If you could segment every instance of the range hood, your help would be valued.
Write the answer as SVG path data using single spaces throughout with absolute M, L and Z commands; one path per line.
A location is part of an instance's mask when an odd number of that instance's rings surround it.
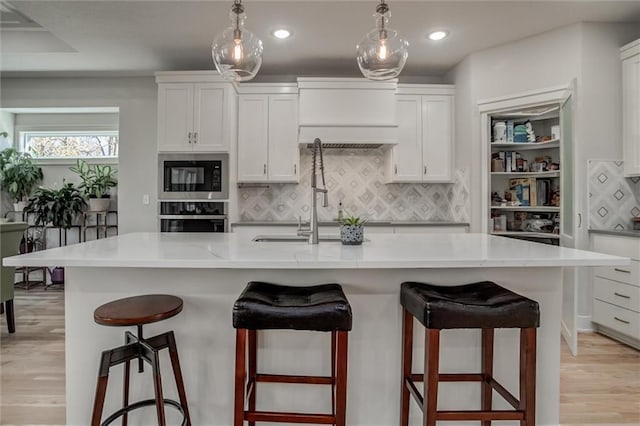
M 299 94 L 299 141 L 303 146 L 312 143 L 315 138 L 320 138 L 325 148 L 374 148 L 383 145 L 398 144 L 395 93 L 397 86 L 397 79 L 380 82 L 357 78 L 298 78 Z

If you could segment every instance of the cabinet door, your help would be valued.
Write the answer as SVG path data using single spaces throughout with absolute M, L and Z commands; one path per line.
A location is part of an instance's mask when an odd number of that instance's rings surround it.
M 263 182 L 267 180 L 268 149 L 268 95 L 241 95 L 239 99 L 238 156 L 238 182 Z
M 640 176 L 640 54 L 639 54 L 624 60 L 622 64 L 623 68 L 623 149 L 624 171 L 625 176 Z
M 225 138 L 224 126 L 225 122 L 224 105 L 225 97 L 224 88 L 217 84 L 196 84 L 194 91 L 194 119 L 193 130 L 195 134 L 193 146 L 193 151 L 228 151 L 229 146 L 228 142 Z
M 299 168 L 298 123 L 298 100 L 297 95 L 269 95 L 268 155 L 268 180 L 274 182 L 298 182 Z
M 398 95 L 397 100 L 398 144 L 392 148 L 392 158 L 390 175 L 392 182 L 418 182 L 422 180 L 422 138 L 421 95 Z
M 452 182 L 453 156 L 453 98 L 449 96 L 423 95 L 422 100 L 422 158 L 423 168 L 422 173 L 423 181 L 430 182 Z
M 193 101 L 194 93 L 192 84 L 163 84 L 159 85 L 158 94 L 158 151 L 192 151 L 192 145 L 190 135 L 193 125 Z

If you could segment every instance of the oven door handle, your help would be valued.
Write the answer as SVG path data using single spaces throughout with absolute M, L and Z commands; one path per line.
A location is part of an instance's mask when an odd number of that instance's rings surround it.
M 227 215 L 158 215 L 159 219 L 191 219 L 212 220 L 216 220 L 227 219 Z

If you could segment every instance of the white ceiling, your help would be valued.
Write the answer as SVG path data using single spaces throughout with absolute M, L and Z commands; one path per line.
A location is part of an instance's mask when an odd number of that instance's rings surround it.
M 229 25 L 228 16 L 232 0 L 126 1 L 50 1 L 10 0 L 2 6 L 1 57 L 0 72 L 9 76 L 41 74 L 54 75 L 148 75 L 157 70 L 190 70 L 213 69 L 209 48 L 214 36 Z M 485 1 L 415 1 L 389 0 L 392 16 L 390 25 L 410 41 L 410 55 L 402 77 L 436 76 L 443 74 L 470 53 L 578 22 L 637 22 L 640 29 L 640 1 Z M 304 1 L 245 0 L 247 27 L 263 40 L 265 51 L 260 76 L 333 75 L 360 75 L 354 57 L 356 43 L 374 26 L 372 17 L 377 1 Z M 293 31 L 293 37 L 285 41 L 276 40 L 269 33 L 281 25 Z M 440 42 L 432 42 L 424 37 L 433 29 L 447 29 L 451 36 Z

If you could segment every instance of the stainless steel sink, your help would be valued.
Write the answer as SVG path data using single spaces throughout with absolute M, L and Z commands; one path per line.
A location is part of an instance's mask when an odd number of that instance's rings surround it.
M 301 236 L 290 234 L 292 235 L 259 235 L 254 237 L 252 241 L 257 242 L 307 242 L 309 238 L 308 236 Z M 320 242 L 339 242 L 341 237 L 337 236 L 325 236 L 327 235 L 318 237 Z

